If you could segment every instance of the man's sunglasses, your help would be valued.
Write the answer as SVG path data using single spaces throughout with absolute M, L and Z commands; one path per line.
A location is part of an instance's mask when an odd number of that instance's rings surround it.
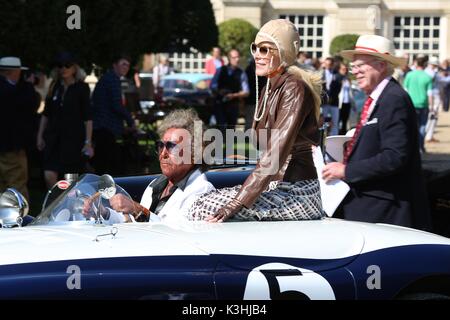
M 71 68 L 74 64 L 72 63 L 67 63 L 63 64 L 57 64 L 57 67 L 61 69 L 63 68 L 63 67 L 67 69 Z
M 254 43 L 253 42 L 250 46 L 250 50 L 252 55 L 255 56 L 259 51 L 259 55 L 263 58 L 267 57 L 269 53 L 278 49 L 267 46 L 258 46 Z
M 177 143 L 170 141 L 165 142 L 161 141 L 157 141 L 156 143 L 156 147 L 159 154 L 160 153 L 164 150 L 165 147 L 170 153 L 177 145 Z

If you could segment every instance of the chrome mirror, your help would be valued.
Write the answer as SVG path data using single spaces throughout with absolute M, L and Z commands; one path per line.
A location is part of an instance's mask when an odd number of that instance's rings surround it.
M 27 201 L 23 195 L 15 189 L 9 187 L 6 191 L 1 194 L 0 199 L 0 227 L 4 228 L 21 227 L 23 222 L 23 218 L 28 215 L 29 209 L 29 205 Z

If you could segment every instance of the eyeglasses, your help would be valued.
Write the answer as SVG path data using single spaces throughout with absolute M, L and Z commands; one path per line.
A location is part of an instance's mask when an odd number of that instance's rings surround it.
M 63 63 L 65 64 L 60 63 L 56 65 L 58 66 L 57 67 L 61 69 L 61 68 L 65 68 L 67 69 L 71 68 L 74 64 L 75 63 Z
M 255 56 L 258 52 L 260 56 L 264 58 L 268 56 L 269 52 L 271 52 L 277 50 L 279 50 L 278 49 L 267 46 L 258 46 L 254 43 L 253 42 L 250 46 L 250 50 L 252 55 Z
M 353 74 L 357 72 L 361 72 L 363 66 L 368 65 L 369 65 L 373 62 L 379 61 L 377 60 L 372 60 L 370 61 L 358 63 L 350 63 L 349 68 L 350 66 L 350 72 Z
M 172 152 L 173 150 L 177 145 L 177 143 L 171 141 L 167 141 L 165 142 L 160 140 L 156 142 L 156 145 L 158 153 L 162 153 L 164 149 L 165 148 L 166 148 L 168 152 Z

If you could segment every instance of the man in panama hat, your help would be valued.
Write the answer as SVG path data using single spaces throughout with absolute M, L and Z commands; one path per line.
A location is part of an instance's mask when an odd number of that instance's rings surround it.
M 33 109 L 37 104 L 37 97 L 32 84 L 21 80 L 21 71 L 29 69 L 22 66 L 20 59 L 16 57 L 4 57 L 0 59 L 0 100 L 1 104 L 0 113 L 0 194 L 7 188 L 15 188 L 28 198 L 27 183 L 28 178 L 27 159 L 25 148 L 30 145 L 28 133 L 30 129 L 30 120 L 33 116 Z
M 326 165 L 323 171 L 323 178 L 327 181 L 342 179 L 350 185 L 351 190 L 343 201 L 337 215 L 349 220 L 391 224 L 428 230 L 431 226 L 423 179 L 421 175 L 421 160 L 419 150 L 419 138 L 415 110 L 408 94 L 392 76 L 395 67 L 402 66 L 406 63 L 405 59 L 396 57 L 392 43 L 389 39 L 375 35 L 364 35 L 359 37 L 354 49 L 341 52 L 342 56 L 352 61 L 350 68 L 362 90 L 367 94 L 368 98 L 363 108 L 360 121 L 351 140 L 346 146 L 342 162 L 334 162 Z

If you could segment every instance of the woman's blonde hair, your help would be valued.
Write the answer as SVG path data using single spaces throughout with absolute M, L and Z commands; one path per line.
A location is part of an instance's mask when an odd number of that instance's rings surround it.
M 322 94 L 323 82 L 322 77 L 319 72 L 316 72 L 302 69 L 298 63 L 296 63 L 286 68 L 288 72 L 303 80 L 309 89 L 312 94 L 314 102 L 314 110 L 317 121 L 320 117 L 320 108 L 322 101 Z
M 50 73 L 50 78 L 53 79 L 53 80 L 50 86 L 47 96 L 49 97 L 53 95 L 53 89 L 56 84 L 57 83 L 62 80 L 61 76 L 60 75 L 59 68 L 55 67 Z M 76 70 L 74 75 L 75 81 L 76 82 L 84 82 L 84 81 L 86 77 L 86 72 L 77 64 L 72 65 L 74 66 Z

